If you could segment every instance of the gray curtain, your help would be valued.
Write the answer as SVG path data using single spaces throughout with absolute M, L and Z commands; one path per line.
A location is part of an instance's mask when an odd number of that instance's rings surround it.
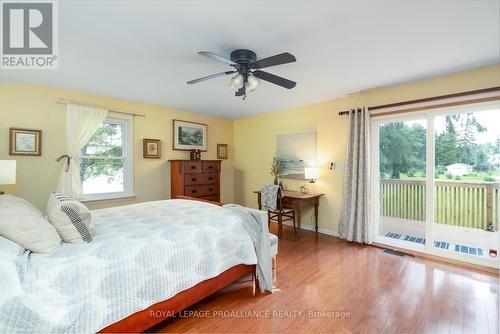
M 369 178 L 369 142 L 370 134 L 369 113 L 366 107 L 350 110 L 349 115 L 349 128 L 345 170 L 343 201 L 338 232 L 341 238 L 351 241 L 370 244 L 372 241 L 372 231 L 371 224 L 369 220 L 369 191 L 370 187 Z

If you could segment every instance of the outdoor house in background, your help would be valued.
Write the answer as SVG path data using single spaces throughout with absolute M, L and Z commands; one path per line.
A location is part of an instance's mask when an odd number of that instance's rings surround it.
M 458 176 L 463 176 L 468 174 L 472 172 L 473 168 L 473 166 L 463 163 L 456 163 L 446 166 L 446 169 L 448 173 L 455 177 Z

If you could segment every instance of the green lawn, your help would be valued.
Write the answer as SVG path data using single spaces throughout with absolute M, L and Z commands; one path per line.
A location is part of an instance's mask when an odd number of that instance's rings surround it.
M 500 183 L 500 170 L 495 171 L 487 172 L 475 172 L 468 175 L 465 175 L 458 178 L 450 178 L 445 174 L 441 174 L 437 175 L 436 180 L 451 182 L 455 181 L 456 182 L 484 183 Z M 425 174 L 422 172 L 416 172 L 414 176 L 408 176 L 405 174 L 401 174 L 400 179 L 405 180 L 425 180 Z M 490 179 L 488 178 L 492 178 L 496 180 L 490 181 L 485 181 Z M 386 178 L 389 178 L 387 174 Z

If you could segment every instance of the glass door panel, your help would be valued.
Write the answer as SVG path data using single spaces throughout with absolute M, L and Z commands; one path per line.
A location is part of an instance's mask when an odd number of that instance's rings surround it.
M 403 247 L 423 249 L 426 243 L 426 150 L 427 124 L 426 120 L 399 121 L 388 121 L 378 125 L 378 166 L 379 180 L 378 237 L 378 241 Z
M 477 258 L 494 258 L 493 253 L 498 252 L 498 241 L 500 162 L 500 115 L 499 110 L 486 110 L 461 113 L 453 113 L 436 116 L 434 124 L 435 158 L 434 164 L 435 186 L 434 190 L 433 249 L 443 250 L 452 253 L 466 261 L 472 257 Z

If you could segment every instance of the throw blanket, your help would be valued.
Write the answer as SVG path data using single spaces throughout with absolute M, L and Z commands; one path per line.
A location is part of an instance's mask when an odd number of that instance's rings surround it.
M 277 205 L 278 193 L 281 197 L 281 187 L 278 185 L 263 185 L 261 191 L 261 206 L 265 209 L 272 211 L 274 211 L 277 209 Z
M 270 244 L 268 227 L 266 219 L 262 220 L 255 214 L 246 208 L 236 204 L 228 204 L 223 206 L 239 216 L 244 223 L 245 229 L 250 236 L 254 245 L 257 256 L 257 279 L 258 279 L 261 292 L 267 291 L 272 292 L 273 290 L 271 257 L 270 252 Z

